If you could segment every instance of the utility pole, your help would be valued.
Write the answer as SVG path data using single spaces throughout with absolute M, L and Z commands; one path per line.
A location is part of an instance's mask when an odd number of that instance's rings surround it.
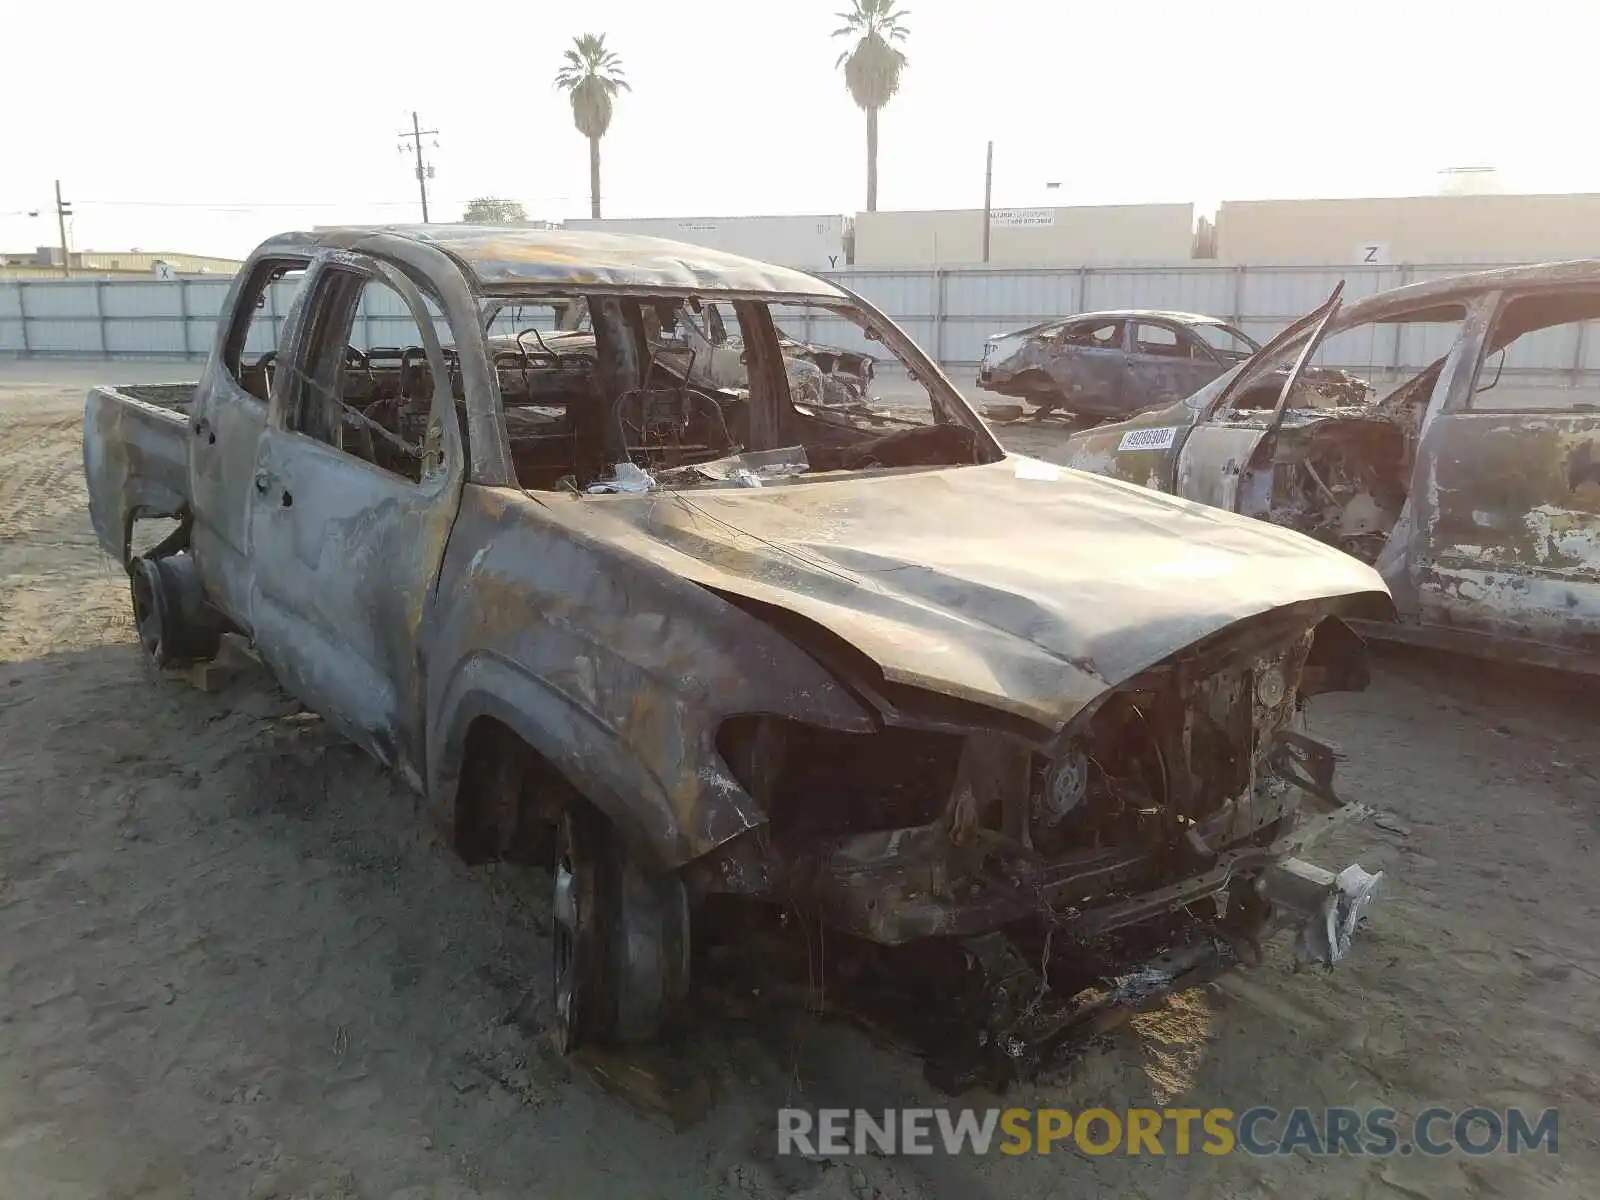
M 411 131 L 403 131 L 398 135 L 402 140 L 399 148 L 403 153 L 406 148 L 405 141 L 410 140 L 415 153 L 415 172 L 419 187 L 423 223 L 429 223 L 427 180 L 434 176 L 434 167 L 424 162 L 422 137 L 437 135 L 438 130 L 421 130 L 417 112 L 413 111 L 412 115 L 413 121 Z M 438 144 L 436 139 L 434 145 Z
M 66 229 L 66 218 L 72 215 L 70 201 L 64 201 L 62 197 L 61 184 L 58 178 L 55 182 L 55 199 L 58 222 L 58 229 L 62 259 L 63 278 L 70 278 L 71 274 L 70 254 Z
M 990 259 L 990 235 L 993 157 L 993 142 L 991 139 L 987 144 L 982 241 L 982 261 L 987 264 Z

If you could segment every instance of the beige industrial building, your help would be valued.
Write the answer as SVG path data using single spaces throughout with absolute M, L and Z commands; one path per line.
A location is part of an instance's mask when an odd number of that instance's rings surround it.
M 1009 209 L 997 208 L 991 214 L 989 263 L 1016 266 L 1160 263 L 1188 260 L 1193 254 L 1194 210 L 1190 203 Z M 983 210 L 953 210 L 862 212 L 854 217 L 854 266 L 915 266 L 935 264 L 970 264 L 983 262 Z
M 184 253 L 132 250 L 128 251 L 71 251 L 70 264 L 73 275 L 110 278 L 153 277 L 157 274 L 157 263 L 165 264 L 174 275 L 207 275 L 232 276 L 242 265 L 242 260 Z M 61 248 L 50 246 L 28 251 L 0 252 L 0 278 L 62 278 Z
M 1532 262 L 1600 255 L 1600 194 L 1466 194 L 1354 199 L 1223 201 L 1215 221 L 1216 258 L 1244 264 L 1424 264 Z
M 847 265 L 849 219 L 841 214 L 718 216 L 686 218 L 575 218 L 564 220 L 563 229 L 650 236 L 693 244 L 790 267 L 816 271 L 836 270 Z

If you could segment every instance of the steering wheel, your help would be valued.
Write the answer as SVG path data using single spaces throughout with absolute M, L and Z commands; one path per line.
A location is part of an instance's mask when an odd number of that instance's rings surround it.
M 647 441 L 629 443 L 626 430 L 630 425 L 647 439 L 652 431 L 674 426 L 677 431 L 685 431 L 696 409 L 709 418 L 711 441 L 720 436 L 722 445 L 711 452 L 713 458 L 735 452 L 737 448 L 721 405 L 713 398 L 688 387 L 657 390 L 631 389 L 620 394 L 611 409 L 617 445 L 630 460 L 635 454 L 668 449 L 667 445 L 653 446 Z M 624 407 L 631 403 L 638 406 L 639 419 L 636 424 L 624 419 Z
M 518 332 L 515 336 L 515 340 L 524 358 L 531 362 L 535 358 L 548 360 L 553 367 L 560 368 L 563 364 L 561 356 L 549 348 L 544 342 L 540 331 L 535 327 L 529 327 Z M 530 351 L 523 340 L 528 334 L 532 334 L 537 339 L 539 346 L 538 351 Z

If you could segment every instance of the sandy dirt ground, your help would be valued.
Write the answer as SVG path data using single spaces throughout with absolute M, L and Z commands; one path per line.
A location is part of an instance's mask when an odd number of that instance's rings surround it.
M 32 385 L 26 363 L 0 374 L 0 1197 L 404 1198 L 565 1196 L 1164 1198 L 1593 1196 L 1600 1193 L 1600 874 L 1595 865 L 1600 763 L 1593 690 L 1449 659 L 1385 656 L 1370 692 L 1316 700 L 1308 725 L 1346 750 L 1345 788 L 1389 815 L 1328 842 L 1317 857 L 1386 871 L 1388 891 L 1351 959 L 1332 975 L 1291 971 L 1281 942 L 1266 964 L 1185 994 L 1004 1103 L 1081 1107 L 1291 1105 L 1561 1107 L 1559 1154 L 1438 1159 L 1109 1157 L 778 1159 L 773 1114 L 780 1105 L 937 1105 L 917 1063 L 846 1026 L 799 1013 L 701 1020 L 687 1043 L 716 1096 L 711 1117 L 679 1134 L 619 1102 L 547 1049 L 547 880 L 537 872 L 463 867 L 418 819 L 416 800 L 256 674 L 212 694 L 146 669 L 134 645 L 123 579 L 93 543 L 80 476 L 80 380 L 61 370 Z M 175 372 L 110 364 L 92 373 L 152 380 Z M 1044 430 L 1030 435 L 1029 453 L 1051 452 Z

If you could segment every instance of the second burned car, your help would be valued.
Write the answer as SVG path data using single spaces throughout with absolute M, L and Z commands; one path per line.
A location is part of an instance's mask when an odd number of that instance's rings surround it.
M 1580 261 L 1509 268 L 1422 282 L 1344 303 L 1342 292 L 1289 327 L 1248 362 L 1184 400 L 1075 435 L 1070 441 L 1070 464 L 1302 531 L 1377 566 L 1394 595 L 1401 621 L 1369 627 L 1370 633 L 1511 660 L 1600 673 L 1600 381 L 1600 261 Z M 1368 365 L 1358 374 L 1313 364 L 1317 360 Z
M 1119 419 L 1182 398 L 1233 367 L 1259 349 L 1257 343 L 1235 327 L 1216 318 L 1192 313 L 1161 310 L 1129 309 L 1086 313 L 992 336 L 986 341 L 977 381 L 980 388 L 1038 405 L 1037 417 L 1062 409 L 1090 423 Z

